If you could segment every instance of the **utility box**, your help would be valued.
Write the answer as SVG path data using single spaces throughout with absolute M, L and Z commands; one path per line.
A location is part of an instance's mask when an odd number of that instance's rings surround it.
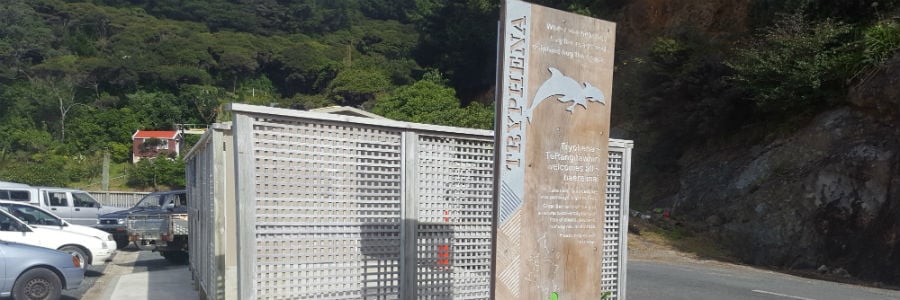
M 494 160 L 494 139 L 492 131 L 439 126 L 238 104 L 231 104 L 232 122 L 213 125 L 186 157 L 186 178 L 190 209 L 190 266 L 203 299 L 491 299 Z M 603 290 L 612 292 L 613 299 L 624 299 L 628 188 L 632 142 L 610 139 L 606 210 L 603 247 Z

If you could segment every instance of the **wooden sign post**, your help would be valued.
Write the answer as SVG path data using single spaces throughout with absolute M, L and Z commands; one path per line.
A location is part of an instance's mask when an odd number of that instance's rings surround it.
M 513 0 L 506 0 L 503 10 L 499 53 L 501 67 L 498 82 L 501 98 L 497 99 L 496 128 L 496 171 L 497 175 L 494 238 L 495 248 L 493 292 L 495 299 L 600 299 L 602 250 L 609 119 L 610 114 L 615 27 L 613 23 Z

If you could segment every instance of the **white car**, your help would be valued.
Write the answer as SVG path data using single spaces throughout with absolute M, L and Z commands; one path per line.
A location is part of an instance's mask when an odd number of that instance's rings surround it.
M 0 209 L 0 240 L 38 246 L 63 251 L 76 256 L 83 262 L 82 266 L 88 264 L 101 265 L 111 260 L 113 251 L 110 247 L 111 242 L 98 237 L 65 230 L 54 229 L 29 225 L 12 215 L 4 209 Z
M 107 242 L 109 248 L 114 241 L 114 237 L 110 233 L 88 226 L 73 224 L 63 219 L 55 214 L 37 206 L 16 201 L 0 200 L 0 209 L 4 210 L 33 227 L 38 227 L 68 231 L 96 237 Z

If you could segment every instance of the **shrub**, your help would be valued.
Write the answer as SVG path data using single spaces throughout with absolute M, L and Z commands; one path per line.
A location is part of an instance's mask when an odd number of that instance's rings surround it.
M 854 59 L 854 43 L 850 34 L 852 29 L 850 25 L 829 20 L 816 23 L 807 21 L 800 13 L 785 16 L 756 37 L 757 39 L 736 49 L 736 57 L 725 63 L 735 72 L 730 79 L 747 91 L 760 109 L 765 112 L 792 112 L 826 104 L 846 90 L 845 80 L 850 77 Z
M 862 39 L 864 63 L 875 65 L 879 65 L 885 62 L 895 54 L 900 46 L 900 23 L 893 20 L 878 21 L 875 25 L 869 27 L 864 30 Z

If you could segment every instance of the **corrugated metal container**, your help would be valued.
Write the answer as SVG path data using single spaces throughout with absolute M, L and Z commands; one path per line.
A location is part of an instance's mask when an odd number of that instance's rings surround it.
M 191 269 L 205 299 L 491 299 L 491 232 L 493 201 L 493 131 L 419 124 L 236 104 L 232 105 L 233 123 L 213 126 L 187 156 L 186 167 L 190 211 Z M 628 186 L 632 142 L 611 139 L 607 198 L 602 291 L 609 291 L 613 299 L 624 299 Z

